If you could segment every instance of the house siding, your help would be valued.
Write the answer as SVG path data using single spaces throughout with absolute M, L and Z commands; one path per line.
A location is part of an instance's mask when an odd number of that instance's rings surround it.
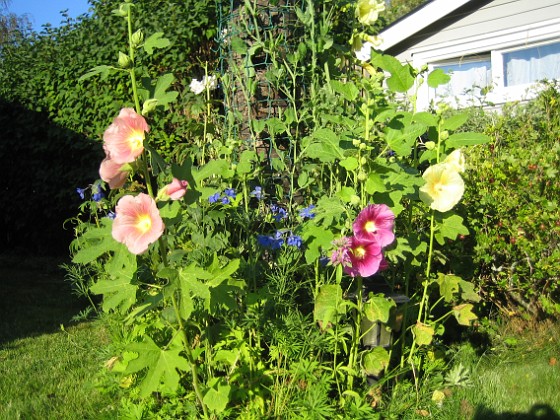
M 550 19 L 560 17 L 560 1 L 556 0 L 496 0 L 483 5 L 476 11 L 459 10 L 449 15 L 415 35 L 411 36 L 406 42 L 413 47 L 402 52 L 398 52 L 399 46 L 386 52 L 395 54 L 401 61 L 413 62 L 413 55 L 415 51 L 424 51 L 439 48 L 440 45 L 458 43 L 470 38 L 485 35 L 489 37 L 494 33 L 533 24 L 539 24 Z

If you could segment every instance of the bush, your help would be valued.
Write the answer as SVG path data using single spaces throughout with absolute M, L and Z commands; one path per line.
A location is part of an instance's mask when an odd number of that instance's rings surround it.
M 465 203 L 471 216 L 470 227 L 474 235 L 469 243 L 475 267 L 477 280 L 486 301 L 507 312 L 515 313 L 520 311 L 532 317 L 540 317 L 544 315 L 560 315 L 560 296 L 558 268 L 560 264 L 560 209 L 558 199 L 560 195 L 560 182 L 558 178 L 560 167 L 558 156 L 560 149 L 559 133 L 560 99 L 558 84 L 548 83 L 537 98 L 528 105 L 511 105 L 505 108 L 502 114 L 486 114 L 478 123 L 486 124 L 485 131 L 494 139 L 491 144 L 479 146 L 471 151 L 469 158 L 470 168 Z

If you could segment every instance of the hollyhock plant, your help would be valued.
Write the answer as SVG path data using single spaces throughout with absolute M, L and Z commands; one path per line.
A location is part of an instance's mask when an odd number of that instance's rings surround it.
M 127 164 L 123 164 L 117 163 L 108 157 L 106 157 L 101 163 L 99 171 L 100 178 L 108 184 L 110 189 L 114 189 L 122 187 L 126 181 L 129 175 L 128 166 Z
M 173 178 L 172 182 L 164 186 L 158 193 L 158 200 L 163 201 L 170 200 L 168 199 L 174 200 L 178 200 L 182 198 L 186 193 L 188 185 L 188 182 L 184 180 L 180 180 L 176 178 Z
M 116 216 L 113 223 L 112 230 L 112 235 L 115 240 L 126 245 L 130 252 L 137 255 L 143 253 L 148 249 L 149 245 L 157 241 L 162 234 L 165 226 L 164 225 L 155 201 L 147 194 L 141 193 L 136 196 L 127 195 L 122 197 L 118 202 L 115 210 Z
M 368 277 L 378 272 L 381 268 L 386 268 L 386 264 L 382 252 L 382 247 L 376 242 L 361 240 L 355 236 L 350 238 L 350 243 L 348 249 L 347 255 L 351 265 L 343 267 L 345 272 L 353 277 L 359 276 L 364 277 Z
M 115 162 L 121 164 L 134 162 L 144 149 L 143 142 L 145 138 L 145 133 L 149 132 L 149 127 L 145 119 L 131 108 L 123 108 L 103 135 L 105 153 Z
M 383 204 L 371 204 L 362 210 L 354 222 L 353 227 L 354 234 L 360 241 L 375 241 L 381 248 L 389 245 L 394 241 L 395 237 L 393 231 L 395 215 L 387 205 Z
M 419 193 L 420 199 L 431 208 L 440 212 L 445 212 L 451 210 L 460 200 L 464 192 L 465 187 L 463 180 L 453 165 L 445 163 L 441 163 L 428 167 L 422 176 L 427 183 L 419 189 Z

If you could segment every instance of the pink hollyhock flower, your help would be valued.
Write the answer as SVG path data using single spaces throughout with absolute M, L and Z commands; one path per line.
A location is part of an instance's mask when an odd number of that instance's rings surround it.
M 114 162 L 123 164 L 132 162 L 144 151 L 143 142 L 145 137 L 145 133 L 149 131 L 149 127 L 145 119 L 131 108 L 124 108 L 114 120 L 104 133 L 103 137 L 104 141 L 104 149 Z
M 393 231 L 395 215 L 386 204 L 372 204 L 363 209 L 353 223 L 353 227 L 354 235 L 361 241 L 376 241 L 381 247 L 385 247 L 393 242 L 395 238 Z
M 101 163 L 99 170 L 99 174 L 102 180 L 108 184 L 110 189 L 114 189 L 122 187 L 128 178 L 129 173 L 130 172 L 123 168 L 127 167 L 126 163 L 125 165 L 116 163 L 107 156 Z
M 351 239 L 348 255 L 351 265 L 344 268 L 345 272 L 353 277 L 357 276 L 368 277 L 376 273 L 381 269 L 386 268 L 387 266 L 382 253 L 382 247 L 376 242 L 368 241 L 364 241 L 354 236 Z
M 118 202 L 115 210 L 116 216 L 113 222 L 112 231 L 112 235 L 115 240 L 126 245 L 130 252 L 137 255 L 145 252 L 150 244 L 156 242 L 162 234 L 165 227 L 155 202 L 148 194 L 140 193 L 135 197 L 128 195 L 122 197 Z
M 173 178 L 172 182 L 163 187 L 158 193 L 158 200 L 165 201 L 169 199 L 174 200 L 178 200 L 182 198 L 186 193 L 188 185 L 188 182 L 184 180 L 180 180 L 176 178 Z

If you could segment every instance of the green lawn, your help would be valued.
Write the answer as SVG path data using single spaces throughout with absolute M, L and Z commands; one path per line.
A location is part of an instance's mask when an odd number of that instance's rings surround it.
M 103 361 L 102 347 L 109 341 L 101 321 L 75 323 L 70 321 L 86 304 L 73 297 L 68 284 L 63 281 L 64 273 L 57 268 L 57 263 L 49 259 L 34 259 L 30 260 L 1 257 L 0 262 L 0 419 L 83 419 L 116 418 L 114 403 L 110 396 L 102 394 L 92 385 Z

